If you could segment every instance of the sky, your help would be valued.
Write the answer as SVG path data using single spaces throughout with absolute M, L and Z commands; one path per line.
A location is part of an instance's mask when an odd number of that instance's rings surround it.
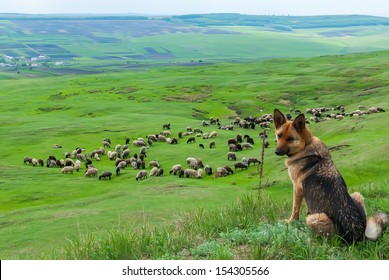
M 0 0 L 0 13 L 16 13 L 39 14 L 66 13 L 118 14 L 126 14 L 171 15 L 177 15 L 199 13 L 235 13 L 259 15 L 325 15 L 348 14 L 362 14 L 389 17 L 389 0 Z

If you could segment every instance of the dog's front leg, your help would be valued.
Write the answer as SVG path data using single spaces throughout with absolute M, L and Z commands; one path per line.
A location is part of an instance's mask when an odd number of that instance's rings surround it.
M 293 193 L 294 191 L 293 198 L 293 205 L 291 217 L 287 221 L 288 223 L 293 221 L 294 220 L 298 220 L 303 199 L 303 188 L 301 183 L 297 183 L 293 185 Z

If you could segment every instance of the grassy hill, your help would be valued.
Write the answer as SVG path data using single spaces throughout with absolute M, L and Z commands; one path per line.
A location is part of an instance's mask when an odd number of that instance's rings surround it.
M 214 168 L 233 163 L 227 160 L 227 139 L 248 133 L 255 140 L 254 149 L 239 152 L 237 157 L 261 157 L 260 128 L 246 129 L 235 127 L 233 131 L 219 129 L 214 125 L 202 128 L 201 123 L 211 117 L 220 119 L 222 125 L 230 124 L 236 117 L 261 116 L 278 108 L 287 113 L 290 108 L 303 110 L 319 106 L 334 107 L 344 105 L 349 113 L 361 106 L 388 108 L 388 51 L 361 54 L 328 56 L 313 58 L 277 59 L 248 63 L 223 63 L 190 67 L 150 67 L 98 74 L 39 77 L 34 69 L 23 75 L 15 75 L 2 81 L 1 96 L 0 135 L 2 142 L 0 149 L 0 253 L 1 259 L 78 258 L 263 258 L 283 259 L 294 258 L 388 258 L 388 233 L 377 243 L 365 242 L 350 248 L 334 241 L 330 242 L 311 235 L 302 222 L 286 228 L 277 222 L 289 216 L 291 205 L 292 189 L 282 158 L 274 156 L 273 128 L 269 132 L 270 146 L 265 152 L 263 185 L 266 181 L 270 187 L 262 189 L 258 197 L 259 177 L 257 165 L 220 179 L 205 175 L 202 179 L 179 178 L 168 173 L 172 165 L 179 163 L 186 167 L 185 159 L 190 156 L 199 158 Z M 389 209 L 388 162 L 388 116 L 386 112 L 346 118 L 342 121 L 328 120 L 310 125 L 311 130 L 333 149 L 333 159 L 348 184 L 350 192 L 361 191 L 365 197 L 368 213 Z M 73 174 L 62 174 L 59 168 L 35 167 L 23 164 L 23 157 L 28 156 L 45 159 L 52 154 L 61 159 L 66 151 L 71 152 L 77 147 L 83 147 L 89 153 L 101 146 L 105 137 L 111 138 L 113 145 L 124 144 L 125 136 L 134 139 L 161 132 L 163 123 L 171 123 L 172 138 L 185 130 L 188 126 L 200 128 L 205 132 L 217 131 L 216 149 L 208 149 L 209 139 L 196 138 L 196 144 L 186 144 L 187 137 L 181 138 L 176 146 L 162 142 L 154 143 L 147 151 L 146 163 L 155 158 L 165 170 L 165 176 L 135 181 L 137 170 L 127 168 L 118 176 L 106 181 L 84 177 L 85 167 Z M 93 161 L 100 172 L 107 170 L 115 173 L 115 164 L 103 155 L 100 161 Z M 278 236 L 279 243 L 271 243 L 268 238 L 257 236 L 263 230 L 267 236 Z M 290 244 L 298 244 L 301 255 L 294 255 L 296 248 Z M 131 154 L 139 152 L 139 148 L 130 145 Z M 53 144 L 60 144 L 62 149 L 53 148 Z M 200 149 L 198 143 L 203 143 L 206 148 Z

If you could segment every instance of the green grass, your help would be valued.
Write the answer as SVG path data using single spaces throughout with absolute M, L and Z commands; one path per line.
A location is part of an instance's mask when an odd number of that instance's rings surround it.
M 237 116 L 257 116 L 272 112 L 276 106 L 286 112 L 292 107 L 304 110 L 309 107 L 345 105 L 348 113 L 361 105 L 388 108 L 388 67 L 389 51 L 341 56 L 328 56 L 315 58 L 281 59 L 250 63 L 221 64 L 193 67 L 164 67 L 91 75 L 69 75 L 57 77 L 29 78 L 22 76 L 2 81 L 0 92 L 1 111 L 0 120 L 0 240 L 0 258 L 7 259 L 74 258 L 78 259 L 143 258 L 153 259 L 188 258 L 204 259 L 258 258 L 281 259 L 330 258 L 339 259 L 387 259 L 388 233 L 377 243 L 366 242 L 349 247 L 336 240 L 325 240 L 312 236 L 303 223 L 287 226 L 279 222 L 289 216 L 292 196 L 291 184 L 282 159 L 274 155 L 273 128 L 269 132 L 270 148 L 265 151 L 264 180 L 270 182 L 270 187 L 263 189 L 261 200 L 256 201 L 259 177 L 256 166 L 224 178 L 181 179 L 167 173 L 176 162 L 185 165 L 185 159 L 190 156 L 198 157 L 214 168 L 232 163 L 227 161 L 227 140 L 239 133 L 248 134 L 255 139 L 254 149 L 240 152 L 238 158 L 251 156 L 260 157 L 259 129 L 249 130 L 237 128 L 233 131 L 218 130 L 216 126 L 201 127 L 201 121 L 210 117 L 219 118 L 222 124 L 229 124 Z M 330 147 L 345 144 L 349 146 L 333 152 L 333 159 L 348 184 L 350 192 L 361 191 L 365 197 L 368 214 L 388 209 L 388 155 L 389 145 L 387 141 L 389 117 L 386 112 L 338 121 L 332 120 L 310 125 L 311 130 Z M 218 131 L 215 150 L 197 148 L 199 143 L 208 144 L 209 140 L 198 139 L 196 144 L 186 144 L 186 138 L 180 139 L 178 145 L 156 143 L 148 149 L 146 162 L 156 158 L 165 170 L 165 176 L 139 181 L 135 180 L 136 170 L 125 169 L 120 176 L 114 175 L 111 181 L 100 181 L 95 178 L 85 178 L 82 172 L 63 176 L 58 168 L 35 167 L 23 165 L 23 156 L 30 156 L 45 159 L 51 154 L 63 159 L 65 152 L 84 146 L 88 152 L 101 147 L 103 138 L 109 137 L 114 144 L 123 144 L 126 135 L 133 139 L 161 132 L 163 123 L 171 123 L 173 137 L 188 126 L 203 128 L 205 132 Z M 101 161 L 95 163 L 100 172 L 104 170 L 115 171 L 114 163 L 103 157 Z M 138 148 L 131 146 L 131 153 L 139 152 Z M 55 143 L 62 145 L 62 149 L 52 148 Z M 246 241 L 235 242 L 236 236 Z

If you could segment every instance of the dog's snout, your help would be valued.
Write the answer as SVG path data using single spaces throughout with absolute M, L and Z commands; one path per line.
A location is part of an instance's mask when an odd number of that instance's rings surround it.
M 284 151 L 280 150 L 282 149 L 277 148 L 275 151 L 275 154 L 279 156 L 281 156 L 285 155 Z

